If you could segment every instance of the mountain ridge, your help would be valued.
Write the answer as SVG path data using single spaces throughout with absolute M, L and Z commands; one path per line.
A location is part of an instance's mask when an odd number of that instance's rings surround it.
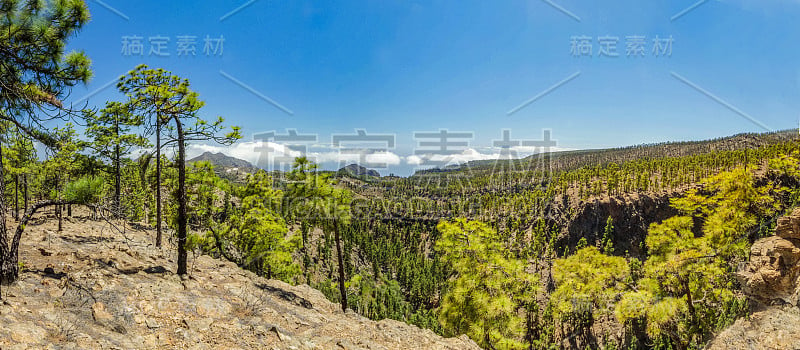
M 258 169 L 249 162 L 245 160 L 227 155 L 221 152 L 214 153 L 209 151 L 206 151 L 201 154 L 193 158 L 187 160 L 187 163 L 191 163 L 199 161 L 207 161 L 211 162 L 214 166 L 220 166 L 229 168 L 252 169 Z

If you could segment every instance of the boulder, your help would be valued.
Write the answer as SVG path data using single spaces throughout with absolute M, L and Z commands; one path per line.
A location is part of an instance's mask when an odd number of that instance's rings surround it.
M 751 248 L 750 261 L 737 271 L 737 276 L 746 294 L 752 299 L 765 305 L 782 304 L 800 305 L 800 252 L 800 208 L 790 214 L 779 219 L 775 235 L 756 241 Z
M 800 240 L 800 208 L 796 209 L 790 214 L 786 216 L 782 217 L 777 220 L 776 231 L 776 235 L 783 238 L 790 239 L 795 239 Z

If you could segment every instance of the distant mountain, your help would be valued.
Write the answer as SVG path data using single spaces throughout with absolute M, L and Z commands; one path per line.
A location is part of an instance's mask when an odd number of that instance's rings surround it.
M 236 169 L 242 172 L 252 173 L 259 169 L 257 168 L 247 161 L 237 158 L 228 156 L 222 153 L 203 152 L 204 153 L 187 161 L 187 163 L 191 163 L 199 161 L 207 161 L 220 170 L 229 171 Z
M 380 177 L 380 173 L 378 171 L 372 170 L 356 164 L 351 164 L 339 169 L 339 174 L 347 174 L 353 176 L 365 176 Z
M 680 157 L 713 152 L 754 149 L 777 142 L 798 138 L 798 128 L 762 133 L 743 133 L 725 137 L 698 141 L 682 141 L 645 144 L 614 148 L 600 149 L 589 149 L 565 151 L 554 151 L 541 154 L 534 154 L 521 159 L 492 159 L 471 161 L 466 163 L 450 165 L 443 168 L 437 168 L 418 170 L 412 176 L 417 175 L 468 170 L 473 172 L 480 171 L 490 171 L 496 167 L 509 167 L 513 166 L 517 169 L 522 169 L 530 166 L 529 162 L 547 159 L 551 161 L 550 165 L 553 169 L 562 170 L 576 169 L 585 166 L 601 165 L 612 162 L 619 163 L 639 159 L 650 159 L 668 157 Z

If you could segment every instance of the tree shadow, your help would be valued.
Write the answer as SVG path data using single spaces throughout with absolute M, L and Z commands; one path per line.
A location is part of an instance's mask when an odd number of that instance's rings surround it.
M 67 277 L 67 273 L 61 272 L 56 273 L 53 268 L 49 267 L 47 267 L 43 269 L 27 269 L 24 271 L 37 274 L 43 277 L 51 278 L 53 279 L 60 280 L 65 277 Z
M 256 284 L 257 287 L 278 297 L 282 299 L 292 303 L 303 307 L 309 309 L 313 309 L 313 304 L 307 300 L 303 298 L 292 292 L 281 289 L 263 284 Z
M 73 236 L 61 235 L 60 238 L 68 242 L 78 244 L 94 244 L 98 243 L 111 242 L 115 240 L 113 237 L 91 236 Z

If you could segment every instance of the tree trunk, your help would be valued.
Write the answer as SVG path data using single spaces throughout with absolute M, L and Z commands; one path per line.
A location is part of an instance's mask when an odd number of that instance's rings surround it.
M 9 248 L 7 239 L 5 222 L 1 224 L 3 231 L 0 235 L 0 284 L 9 284 L 17 280 L 19 276 L 19 267 L 18 262 L 19 254 L 19 246 L 23 232 L 27 224 L 33 216 L 38 210 L 47 206 L 54 206 L 59 207 L 65 204 L 74 204 L 71 202 L 66 202 L 49 200 L 37 203 L 26 210 L 24 214 L 20 219 L 15 231 Z M 4 191 L 3 181 L 0 179 L 0 193 Z M 0 211 L 5 211 L 5 205 L 0 203 Z
M 115 210 L 117 211 L 117 215 L 121 215 L 121 174 L 120 155 L 120 151 L 119 146 L 116 146 L 115 155 L 115 185 L 114 202 Z
M 23 174 L 23 198 L 24 202 L 23 211 L 27 211 L 27 210 L 29 203 L 28 183 L 27 178 L 27 174 Z
M 682 282 L 684 290 L 686 294 L 687 298 L 687 307 L 689 312 L 692 325 L 690 328 L 691 335 L 690 333 L 689 344 L 694 336 L 694 334 L 697 330 L 699 323 L 697 319 L 696 310 L 693 304 L 693 300 L 690 287 L 689 288 L 689 283 L 688 278 L 684 278 Z
M 18 254 L 11 254 L 11 252 L 2 251 L 4 252 L 1 252 L 4 256 L 0 265 L 0 285 L 8 285 L 12 283 L 17 280 L 19 275 Z M 0 300 L 2 300 L 2 295 L 0 295 Z
M 121 194 L 121 168 L 120 161 L 121 155 L 120 153 L 119 124 L 118 120 L 115 120 L 115 131 L 116 143 L 114 151 L 115 180 L 114 204 L 117 215 L 121 215 L 121 204 L 120 200 Z
M 7 284 L 15 281 L 18 277 L 18 255 L 11 248 L 8 241 L 5 214 L 7 210 L 4 199 L 5 195 L 4 167 L 0 166 L 0 280 L 0 284 Z M 0 142 L 0 165 L 3 163 L 2 142 Z
M 161 160 L 160 156 L 161 154 L 160 149 L 161 145 L 160 138 L 160 116 L 157 116 L 156 137 L 156 232 L 156 247 L 161 247 L 162 243 L 162 239 L 161 196 Z
M 14 178 L 14 183 L 15 187 L 14 194 L 14 216 L 15 220 L 19 221 L 19 175 L 15 175 Z
M 342 311 L 345 312 L 348 306 L 347 297 L 345 286 L 345 273 L 343 260 L 343 256 L 341 246 L 341 241 L 338 222 L 334 217 L 333 222 L 337 253 L 339 269 L 339 287 L 341 295 L 341 301 Z
M 60 232 L 62 232 L 62 207 L 61 205 L 57 205 L 56 208 L 56 214 L 58 218 L 58 227 L 57 231 Z
M 185 183 L 186 179 L 185 166 L 185 142 L 182 128 L 182 124 L 178 117 L 175 117 L 176 126 L 178 138 L 178 158 L 176 162 L 178 169 L 178 203 L 177 222 L 178 264 L 177 275 L 185 275 L 187 272 L 187 253 L 186 249 L 187 227 L 187 218 L 186 195 Z

